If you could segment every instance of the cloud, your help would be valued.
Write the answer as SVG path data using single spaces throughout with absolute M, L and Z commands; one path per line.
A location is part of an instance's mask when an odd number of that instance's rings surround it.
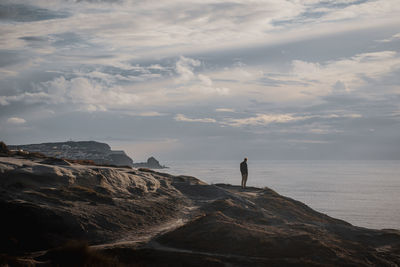
M 185 56 L 180 56 L 179 60 L 176 63 L 176 71 L 178 74 L 177 82 L 180 83 L 187 82 L 193 79 L 195 76 L 193 72 L 194 67 L 200 66 L 201 62 L 197 60 L 189 58 L 183 57 Z
M 307 62 L 299 60 L 293 60 L 292 62 L 293 72 L 299 75 L 312 75 L 319 74 L 321 67 L 319 63 Z
M 180 56 L 174 65 L 163 65 L 150 63 L 143 65 L 127 65 L 122 69 L 112 66 L 90 66 L 66 72 L 51 71 L 52 75 L 57 77 L 47 81 L 29 84 L 31 92 L 20 93 L 20 90 L 11 90 L 7 96 L 0 96 L 0 105 L 5 106 L 11 103 L 21 103 L 30 104 L 39 103 L 47 105 L 70 104 L 69 109 L 92 111 L 105 111 L 110 109 L 121 108 L 135 110 L 139 107 L 150 106 L 168 106 L 174 103 L 188 103 L 193 100 L 204 100 L 218 96 L 224 96 L 229 95 L 230 91 L 227 87 L 217 87 L 209 76 L 195 71 L 193 66 L 201 66 L 201 61 L 194 59 Z M 175 84 L 172 69 L 176 69 L 180 83 Z
M 322 18 L 322 21 L 337 21 L 355 19 L 366 19 L 376 19 L 384 17 L 382 16 L 392 17 L 399 12 L 400 8 L 396 4 L 396 0 L 378 0 L 374 1 L 359 1 L 346 7 L 342 8 L 337 8 L 332 11 L 327 15 Z
M 5 5 L 0 3 L 0 20 L 22 22 L 32 22 L 36 21 L 57 19 L 69 17 L 68 13 L 64 11 L 53 11 L 48 9 L 42 8 L 37 7 L 32 5 L 18 4 L 9 4 Z
M 154 111 L 150 111 L 146 112 L 142 112 L 138 114 L 139 116 L 146 117 L 155 117 L 162 116 L 166 115 L 166 114 Z
M 29 104 L 42 103 L 51 101 L 52 97 L 53 96 L 51 96 L 45 92 L 37 92 L 29 93 L 31 92 L 26 92 L 17 95 L 5 96 L 0 96 L 0 105 L 3 106 L 7 106 L 14 102 L 21 102 L 25 104 Z
M 293 143 L 297 143 L 314 144 L 325 144 L 330 143 L 330 141 L 314 140 L 298 139 L 290 139 L 286 141 Z
M 197 76 L 201 83 L 204 85 L 209 87 L 213 85 L 213 82 L 210 77 L 207 76 L 202 74 L 200 74 Z
M 400 38 L 400 33 L 396 33 L 398 34 L 395 34 L 388 38 L 387 39 L 377 40 L 377 42 L 385 43 L 392 42 L 392 41 L 399 40 Z
M 16 117 L 12 117 L 7 119 L 7 123 L 15 125 L 19 125 L 27 123 L 26 122 L 26 120 L 22 118 Z
M 331 119 L 348 118 L 353 119 L 357 118 L 361 118 L 363 116 L 360 114 L 338 114 L 316 115 L 305 115 L 283 114 L 256 114 L 255 116 L 244 118 L 230 118 L 221 123 L 231 126 L 235 127 L 250 126 L 265 126 L 273 123 L 282 124 L 313 119 Z
M 285 123 L 297 120 L 301 120 L 305 118 L 294 117 L 290 114 L 258 114 L 255 116 L 246 118 L 234 119 L 230 119 L 226 122 L 225 123 L 231 126 L 238 127 L 249 125 L 250 126 L 254 126 L 267 125 L 271 123 Z
M 42 83 L 43 88 L 51 95 L 54 102 L 57 103 L 69 102 L 80 105 L 95 107 L 100 110 L 104 110 L 111 107 L 132 105 L 139 101 L 139 97 L 133 93 L 127 92 L 122 88 L 118 86 L 108 87 L 107 84 L 94 80 L 81 77 L 75 78 L 68 80 L 63 77 L 60 77 L 49 82 Z
M 217 112 L 235 112 L 235 110 L 230 108 L 218 108 L 214 110 Z
M 154 140 L 143 144 L 143 148 L 158 140 L 198 138 L 198 146 L 202 146 L 216 136 L 223 136 L 229 152 L 232 142 L 239 140 L 273 140 L 275 134 L 282 138 L 276 144 L 276 151 L 281 151 L 289 139 L 300 144 L 302 140 L 317 140 L 337 142 L 345 147 L 363 135 L 365 129 L 375 128 L 374 139 L 369 139 L 361 145 L 367 147 L 382 141 L 398 143 L 398 130 L 400 51 L 396 45 L 399 37 L 394 31 L 399 28 L 399 6 L 396 0 L 303 0 L 228 1 L 208 0 L 133 1 L 125 0 L 3 0 L 0 5 L 0 89 L 0 113 L 5 123 L 9 117 L 18 116 L 28 120 L 33 132 L 27 136 L 5 127 L 0 132 L 14 143 L 23 142 L 28 138 L 44 141 L 51 138 L 69 138 L 70 132 L 74 132 L 77 138 L 120 135 L 128 140 L 142 140 L 151 135 Z M 80 119 L 78 130 L 69 129 L 64 125 Z M 40 110 L 55 110 L 51 116 L 40 115 Z M 350 136 L 354 139 L 347 143 L 343 136 Z M 257 143 L 255 150 L 262 150 Z
M 357 90 L 366 84 L 366 78 L 373 79 L 379 79 L 399 68 L 400 60 L 399 54 L 395 51 L 376 51 L 378 52 L 361 53 L 348 58 L 344 58 L 333 61 L 329 61 L 321 63 L 310 62 L 299 60 L 292 60 L 292 70 L 293 76 L 286 78 L 294 82 L 298 82 L 299 86 L 296 87 L 300 90 L 318 95 L 324 95 L 329 94 L 332 90 L 336 92 L 348 92 Z
M 125 91 L 124 89 L 118 86 L 109 87 L 106 83 L 98 80 L 79 77 L 70 79 L 66 79 L 63 75 L 50 81 L 43 82 L 35 86 L 36 92 L 30 93 L 26 92 L 21 94 L 10 96 L 0 96 L 0 105 L 6 106 L 14 102 L 21 102 L 26 104 L 43 103 L 48 105 L 63 104 L 72 104 L 76 105 L 84 110 L 91 111 L 104 111 L 109 108 L 133 105 L 139 101 L 139 97 L 133 93 Z
M 338 80 L 332 87 L 333 93 L 338 94 L 342 94 L 347 92 L 346 85 L 342 81 Z
M 174 80 L 178 83 L 181 90 L 187 91 L 196 95 L 217 95 L 224 96 L 230 94 L 230 89 L 225 87 L 216 87 L 210 77 L 202 73 L 198 74 L 195 73 L 195 67 L 200 67 L 202 63 L 198 60 L 181 56 L 176 63 L 176 72 L 179 76 Z
M 216 120 L 211 118 L 197 118 L 195 119 L 189 118 L 182 114 L 178 114 L 173 118 L 177 121 L 184 122 L 194 122 L 211 123 L 216 123 Z
M 4 5 L 4 9 L 20 10 L 21 5 L 25 9 L 17 12 L 23 14 L 27 18 L 34 17 L 33 23 L 22 23 L 21 25 L 7 24 L 2 25 L 5 34 L 1 47 L 13 49 L 17 47 L 23 49 L 25 44 L 21 38 L 35 34 L 34 38 L 45 38 L 71 32 L 86 38 L 72 44 L 53 43 L 57 48 L 56 54 L 70 61 L 71 57 L 64 57 L 64 51 L 73 51 L 82 56 L 94 53 L 111 54 L 119 60 L 172 56 L 228 47 L 248 47 L 255 44 L 270 44 L 305 38 L 337 31 L 347 31 L 350 26 L 357 28 L 365 28 L 375 24 L 371 18 L 388 19 L 397 18 L 398 6 L 395 0 L 334 2 L 328 1 L 299 1 L 279 0 L 226 2 L 222 1 L 178 1 L 174 0 L 166 2 L 148 1 L 38 1 L 27 1 L 17 0 Z M 351 17 L 355 22 L 351 24 L 338 21 L 332 24 L 332 17 L 336 18 Z M 317 17 L 312 15 L 313 10 L 323 10 L 323 16 Z M 56 26 L 49 18 L 49 14 L 58 18 Z M 287 26 L 277 23 L 286 21 L 293 22 Z M 69 10 L 67 16 L 62 11 Z

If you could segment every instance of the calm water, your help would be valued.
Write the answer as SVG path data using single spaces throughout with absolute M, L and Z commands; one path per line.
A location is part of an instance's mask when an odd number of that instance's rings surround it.
M 377 229 L 388 228 L 400 229 L 400 161 L 260 161 L 248 161 L 249 173 L 248 185 L 260 187 L 268 186 L 283 195 L 302 201 L 314 209 L 334 217 L 348 221 L 354 225 Z M 208 183 L 227 183 L 239 185 L 241 180 L 239 169 L 239 162 L 227 161 L 196 161 L 188 161 L 184 162 L 165 162 L 170 168 L 166 172 L 173 174 L 182 174 L 194 176 Z

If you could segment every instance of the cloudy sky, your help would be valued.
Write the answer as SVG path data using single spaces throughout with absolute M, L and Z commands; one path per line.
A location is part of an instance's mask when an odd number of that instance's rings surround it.
M 109 143 L 114 149 L 125 149 L 136 162 L 153 155 L 161 160 L 204 159 L 240 159 L 246 155 L 251 159 L 400 159 L 400 6 L 397 0 L 253 0 L 220 1 L 214 0 L 170 0 L 166 1 L 94 0 L 0 0 L 0 138 L 9 144 L 19 144 L 73 140 L 95 140 Z

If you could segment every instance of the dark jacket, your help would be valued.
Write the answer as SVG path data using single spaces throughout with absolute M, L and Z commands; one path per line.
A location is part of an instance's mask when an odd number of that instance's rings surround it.
M 248 174 L 248 171 L 247 164 L 244 160 L 243 162 L 241 162 L 240 166 L 240 170 L 242 174 Z

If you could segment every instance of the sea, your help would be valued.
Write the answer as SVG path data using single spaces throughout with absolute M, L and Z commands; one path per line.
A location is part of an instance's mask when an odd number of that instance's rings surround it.
M 312 208 L 333 217 L 344 220 L 356 226 L 377 229 L 400 229 L 400 161 L 327 161 L 323 160 L 315 161 L 308 160 L 304 161 L 268 161 L 248 160 L 249 176 L 247 186 L 268 187 L 283 195 L 300 201 Z M 196 177 L 210 184 L 223 183 L 240 185 L 241 179 L 239 168 L 240 161 L 168 161 L 164 163 L 170 168 L 164 171 L 176 175 L 187 175 Z

